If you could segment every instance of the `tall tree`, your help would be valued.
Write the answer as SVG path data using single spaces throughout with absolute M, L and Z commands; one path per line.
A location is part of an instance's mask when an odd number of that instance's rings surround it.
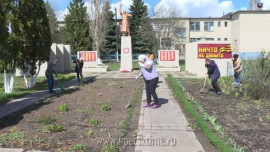
M 6 7 L 7 3 L 5 0 L 0 0 L 0 24 L 1 22 L 0 27 L 0 55 L 2 58 L 2 54 L 3 52 L 6 48 L 7 41 L 8 35 L 8 24 L 7 15 L 7 11 Z
M 107 24 L 107 28 L 105 30 L 105 38 L 104 45 L 101 51 L 101 54 L 104 55 L 105 55 L 117 52 L 116 51 L 116 45 L 120 46 L 119 45 L 116 39 L 118 38 L 119 40 L 120 36 L 117 32 L 117 27 L 116 22 L 114 18 L 114 14 L 115 15 L 111 10 L 110 12 L 110 7 L 107 7 L 105 11 L 107 15 L 107 19 L 106 19 L 108 23 Z M 107 3 L 108 6 L 109 4 L 109 2 L 105 2 Z
M 18 56 L 18 50 L 15 50 L 16 44 L 12 43 L 14 39 L 13 35 L 8 34 L 8 25 L 10 25 L 10 22 L 15 20 L 12 14 L 16 11 L 14 6 L 16 5 L 15 1 L 1 0 L 0 1 L 0 23 L 1 21 L 0 28 L 0 57 L 1 65 L 4 71 L 4 85 L 5 93 L 10 93 L 13 91 L 14 73 L 15 75 L 16 64 L 18 59 L 17 54 Z
M 33 87 L 36 77 L 38 76 L 41 64 L 49 60 L 51 45 L 52 41 L 51 40 L 50 28 L 44 1 L 42 0 L 19 0 L 16 11 L 13 12 L 14 19 L 12 23 L 12 29 L 13 43 L 17 45 L 15 49 L 19 52 L 18 59 L 18 67 L 25 72 L 29 72 L 31 76 L 31 81 L 29 84 L 25 76 L 25 81 L 28 88 Z
M 72 49 L 72 53 L 75 54 L 79 51 L 87 50 L 91 50 L 91 38 L 89 32 L 88 19 L 87 12 L 87 8 L 83 5 L 86 4 L 82 1 L 84 0 L 72 0 L 74 1 L 70 2 L 68 9 L 69 10 L 69 14 L 66 15 L 64 21 L 65 19 L 65 27 L 67 43 L 71 45 Z
M 176 19 L 179 17 L 181 17 L 181 16 L 178 12 L 177 8 L 172 6 L 171 8 L 161 7 L 155 8 L 154 13 L 154 17 L 153 22 L 155 29 L 156 34 L 158 41 L 157 45 L 159 48 L 166 49 L 171 49 L 171 48 L 174 43 L 175 36 L 185 37 L 186 29 L 184 25 L 184 21 L 180 19 Z
M 91 36 L 93 40 L 93 46 L 96 52 L 97 50 L 98 54 L 98 64 L 102 64 L 100 58 L 100 50 L 101 50 L 104 43 L 106 30 L 108 23 L 107 19 L 108 17 L 108 11 L 106 11 L 110 6 L 109 7 L 109 3 L 106 2 L 109 0 L 91 0 L 90 3 L 90 19 L 89 23 Z
M 58 27 L 56 14 L 54 9 L 52 8 L 51 4 L 47 1 L 45 4 L 48 18 L 49 20 L 50 29 L 52 41 L 54 43 L 61 43 L 61 40 L 60 39 Z
M 152 21 L 149 19 L 148 15 L 144 15 L 142 18 L 142 24 L 143 22 L 142 28 L 141 26 L 143 32 L 141 36 L 142 39 L 145 44 L 145 51 L 152 51 L 156 50 L 155 44 L 156 42 L 156 35 L 153 29 Z
M 151 32 L 145 30 L 152 30 L 149 25 L 151 23 L 147 21 L 149 20 L 148 14 L 147 7 L 142 0 L 133 0 L 133 4 L 130 7 L 130 12 L 133 16 L 130 20 L 130 30 L 132 38 L 132 48 L 134 53 L 144 52 L 148 51 L 152 49 L 152 47 L 149 48 L 148 43 L 148 41 L 145 36 L 145 32 Z

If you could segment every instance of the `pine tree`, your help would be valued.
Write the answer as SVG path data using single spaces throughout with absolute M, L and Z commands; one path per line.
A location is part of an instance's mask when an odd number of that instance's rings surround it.
M 7 11 L 6 7 L 7 3 L 5 0 L 0 0 L 0 24 L 1 22 L 0 27 L 0 72 L 4 69 L 4 65 L 2 64 L 4 64 L 5 56 L 5 52 L 7 48 L 8 31 L 7 22 Z
M 152 25 L 151 24 L 149 20 L 147 9 L 147 7 L 142 0 L 133 0 L 133 3 L 130 8 L 130 12 L 133 16 L 130 20 L 130 28 L 132 39 L 132 49 L 134 53 L 138 53 L 150 51 L 152 48 L 152 42 L 150 42 L 152 38 L 151 38 L 147 36 L 151 36 L 151 34 L 147 34 L 145 33 L 150 33 L 154 30 L 150 27 Z
M 0 27 L 0 53 L 2 53 L 2 50 L 5 48 L 8 36 L 7 18 L 7 11 L 6 6 L 7 4 L 4 0 L 0 0 L 0 24 L 1 22 Z
M 108 20 L 105 36 L 105 40 L 103 48 L 101 51 L 101 54 L 104 55 L 111 54 L 116 52 L 116 45 L 120 46 L 118 40 L 118 44 L 117 43 L 117 37 L 119 41 L 120 37 L 119 33 L 118 36 L 116 33 L 116 28 L 117 26 L 114 18 L 114 14 L 111 10 L 110 12 L 110 7 L 108 7 L 105 11 L 107 15 L 107 22 Z M 118 46 L 118 52 L 120 49 L 119 48 Z M 109 6 L 109 3 L 110 2 L 105 2 L 108 3 Z
M 65 27 L 67 43 L 71 45 L 72 49 L 72 53 L 76 55 L 77 51 L 82 51 L 91 50 L 91 38 L 89 32 L 88 18 L 87 13 L 87 9 L 84 5 L 84 2 L 81 0 L 73 0 L 69 5 L 69 14 L 65 16 Z
M 55 11 L 52 7 L 50 3 L 48 1 L 45 3 L 47 14 L 49 21 L 50 28 L 52 41 L 54 43 L 64 43 L 62 42 L 61 42 L 59 34 L 57 20 L 56 16 Z
M 145 15 L 142 17 L 142 21 L 143 25 L 141 27 L 143 32 L 141 36 L 142 41 L 145 43 L 145 51 L 154 51 L 155 49 L 154 47 L 156 39 L 156 36 L 154 31 L 153 28 L 151 21 L 147 15 Z
M 32 87 L 34 83 L 36 77 L 39 72 L 40 66 L 44 62 L 49 60 L 51 45 L 52 44 L 51 39 L 50 28 L 44 1 L 42 0 L 20 0 L 17 5 L 13 12 L 13 19 L 11 23 L 12 31 L 11 35 L 12 37 L 12 43 L 17 47 L 13 47 L 13 50 L 17 50 L 19 52 L 18 59 L 18 64 L 19 68 L 26 72 L 29 70 L 29 72 L 32 76 L 31 84 L 27 87 Z

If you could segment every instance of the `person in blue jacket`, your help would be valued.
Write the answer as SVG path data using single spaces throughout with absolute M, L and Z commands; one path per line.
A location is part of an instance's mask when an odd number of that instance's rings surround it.
M 206 75 L 208 75 L 212 82 L 213 87 L 215 92 L 217 95 L 221 95 L 221 91 L 219 86 L 217 82 L 220 76 L 220 72 L 218 67 L 214 60 L 209 60 L 211 59 L 207 58 L 205 60 L 205 67 L 207 68 L 207 72 Z

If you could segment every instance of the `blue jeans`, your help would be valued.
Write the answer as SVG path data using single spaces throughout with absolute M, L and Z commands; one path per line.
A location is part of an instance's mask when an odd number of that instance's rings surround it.
M 240 84 L 241 72 L 239 73 L 235 72 L 234 75 L 234 81 L 238 83 L 239 84 Z
M 50 92 L 53 91 L 54 81 L 54 79 L 53 75 L 46 75 L 48 84 L 48 89 Z

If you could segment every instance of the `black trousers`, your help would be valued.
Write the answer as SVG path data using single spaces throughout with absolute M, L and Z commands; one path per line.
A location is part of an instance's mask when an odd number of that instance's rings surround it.
M 80 76 L 82 79 L 82 73 L 80 72 L 76 72 L 77 74 L 77 78 L 79 82 L 80 80 Z
M 212 85 L 216 93 L 220 91 L 221 91 L 217 82 L 217 81 L 218 80 L 214 81 L 213 80 Z
M 156 104 L 158 104 L 158 98 L 156 92 L 156 90 L 157 84 L 159 80 L 158 76 L 157 78 L 155 78 L 151 80 L 147 81 L 149 80 L 145 80 L 146 90 L 147 99 L 147 103 L 151 103 L 151 96 L 153 97 L 155 105 Z

